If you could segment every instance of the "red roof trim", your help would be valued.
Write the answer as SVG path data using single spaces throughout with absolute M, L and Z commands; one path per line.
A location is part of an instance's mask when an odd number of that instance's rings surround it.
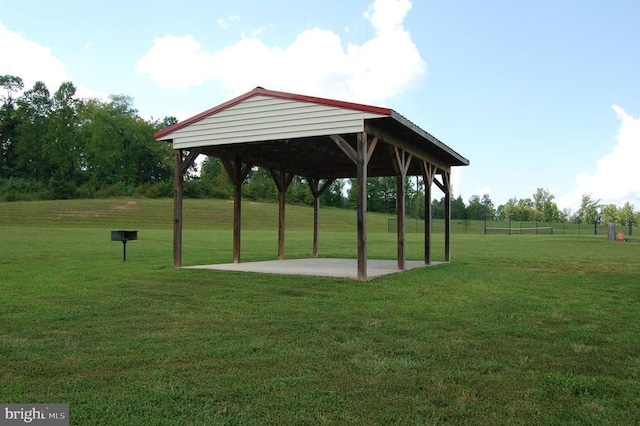
M 260 95 L 289 100 L 313 103 L 334 107 L 388 116 L 392 116 L 392 110 L 388 108 L 379 107 L 361 104 L 316 97 L 268 90 L 258 87 L 253 90 L 212 108 L 183 121 L 156 132 L 154 136 L 155 139 L 161 139 L 171 133 L 237 104 L 254 96 Z

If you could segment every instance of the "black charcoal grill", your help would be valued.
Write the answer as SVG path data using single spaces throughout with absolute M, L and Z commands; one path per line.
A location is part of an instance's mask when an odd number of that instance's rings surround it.
M 111 232 L 111 241 L 122 241 L 123 245 L 123 262 L 126 262 L 126 245 L 127 241 L 137 240 L 137 230 L 115 230 Z

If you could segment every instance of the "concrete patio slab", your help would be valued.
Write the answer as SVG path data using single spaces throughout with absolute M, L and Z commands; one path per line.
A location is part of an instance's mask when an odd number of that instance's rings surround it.
M 305 259 L 280 260 L 224 264 L 199 265 L 182 267 L 188 269 L 204 269 L 230 271 L 275 274 L 312 276 L 335 277 L 357 279 L 357 259 L 350 259 L 311 258 Z M 397 260 L 378 260 L 368 259 L 367 264 L 368 268 L 367 275 L 369 280 L 382 276 L 402 271 L 397 268 Z M 423 261 L 405 261 L 405 270 L 426 267 Z M 432 262 L 432 267 L 445 262 Z

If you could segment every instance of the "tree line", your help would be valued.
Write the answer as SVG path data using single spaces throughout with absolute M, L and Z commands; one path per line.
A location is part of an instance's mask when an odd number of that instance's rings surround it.
M 171 116 L 160 120 L 141 118 L 133 105 L 133 98 L 123 95 L 111 95 L 108 101 L 77 98 L 75 85 L 66 81 L 52 94 L 43 82 L 36 82 L 32 88 L 25 90 L 21 77 L 5 75 L 0 77 L 0 162 L 0 200 L 8 201 L 17 200 L 124 196 L 171 197 L 173 189 L 173 153 L 170 144 L 156 141 L 152 135 L 157 131 L 178 121 Z M 547 189 L 539 188 L 531 198 L 508 200 L 505 204 L 495 207 L 488 194 L 471 196 L 466 204 L 460 196 L 452 198 L 451 213 L 453 220 L 511 220 L 546 222 L 611 222 L 622 225 L 639 222 L 638 214 L 628 201 L 624 206 L 604 205 L 584 194 L 579 211 L 559 210 L 554 197 Z M 206 157 L 198 172 L 194 168 L 187 174 L 184 189 L 186 198 L 232 198 L 233 186 L 219 159 Z M 396 209 L 396 177 L 375 177 L 367 180 L 368 211 L 394 215 Z M 277 190 L 269 171 L 254 167 L 243 185 L 243 197 L 258 201 L 277 201 Z M 320 198 L 321 206 L 356 209 L 356 179 L 341 179 L 333 182 Z M 407 177 L 405 184 L 407 190 L 405 211 L 409 217 L 425 218 L 424 183 L 420 177 Z M 296 176 L 286 194 L 288 203 L 312 205 L 313 197 L 303 177 Z M 431 201 L 433 218 L 444 218 L 444 197 Z
M 96 99 L 77 99 L 75 86 L 70 82 L 65 82 L 52 94 L 43 82 L 36 82 L 32 88 L 25 90 L 21 77 L 6 75 L 0 77 L 0 88 L 5 89 L 0 97 L 0 194 L 4 200 L 70 198 L 118 195 L 172 195 L 172 148 L 166 144 L 156 142 L 153 137 L 154 132 L 174 122 L 175 118 L 167 118 L 163 121 L 142 119 L 134 108 L 132 98 L 122 95 L 112 95 L 107 102 Z

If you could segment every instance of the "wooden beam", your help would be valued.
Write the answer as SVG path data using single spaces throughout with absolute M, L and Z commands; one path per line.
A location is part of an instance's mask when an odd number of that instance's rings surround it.
M 451 192 L 450 177 L 450 173 L 443 173 L 443 184 L 445 191 L 445 254 L 445 261 L 450 262 L 451 228 Z
M 375 137 L 374 135 L 374 137 L 370 143 L 370 144 L 367 151 L 367 162 L 368 162 L 373 154 L 373 153 L 378 142 L 378 137 Z
M 173 263 L 174 267 L 182 267 L 182 251 L 183 229 L 183 203 L 184 181 L 184 175 L 200 153 L 200 148 L 194 148 L 189 153 L 184 159 L 184 151 L 180 149 L 174 151 L 174 217 L 173 250 Z
M 314 225 L 313 236 L 313 258 L 317 258 L 319 254 L 319 220 L 320 198 L 321 194 L 325 192 L 336 179 L 326 179 L 320 188 L 320 179 L 307 177 L 306 179 L 309 185 L 312 194 L 314 198 L 314 216 L 313 221 Z
M 342 149 L 345 154 L 355 163 L 357 164 L 358 160 L 358 155 L 356 151 L 350 146 L 346 140 L 339 135 L 331 135 L 330 138 L 335 142 L 338 147 Z
M 433 184 L 434 182 L 442 192 L 446 195 L 447 189 L 445 185 L 444 178 L 445 177 L 442 177 L 443 181 L 442 183 L 436 179 L 434 174 Z M 444 176 L 444 173 L 441 175 Z
M 357 173 L 357 250 L 358 254 L 357 267 L 357 272 L 358 280 L 363 281 L 367 281 L 367 163 L 368 151 L 367 134 L 364 132 L 357 134 L 357 159 L 356 163 Z
M 286 218 L 285 214 L 286 198 L 286 192 L 293 179 L 294 175 L 286 172 L 283 170 L 278 170 L 268 169 L 275 183 L 279 193 L 279 215 L 278 238 L 278 260 L 285 260 L 285 232 L 286 226 L 285 222 Z
M 405 269 L 406 250 L 405 246 L 406 240 L 405 211 L 405 205 L 406 189 L 405 181 L 407 173 L 411 163 L 412 155 L 402 150 L 396 146 L 394 146 L 395 160 L 399 173 L 397 177 L 397 190 L 396 199 L 397 203 L 396 207 L 397 221 L 397 263 L 399 271 Z
M 424 252 L 425 265 L 431 265 L 432 257 L 431 243 L 432 239 L 432 209 L 431 200 L 432 194 L 431 190 L 437 167 L 423 160 L 422 165 L 423 180 L 425 187 L 425 216 L 424 245 L 425 243 Z
M 201 148 L 197 147 L 198 148 L 192 148 L 186 158 L 184 158 L 183 162 L 182 160 L 179 166 L 180 172 L 183 176 L 187 171 L 190 166 L 191 167 L 196 159 L 200 154 L 201 152 Z
M 283 164 L 279 162 L 265 160 L 255 156 L 245 153 L 241 153 L 243 161 L 251 167 L 257 166 L 262 167 L 268 170 L 271 169 L 278 169 L 282 168 Z M 236 152 L 226 149 L 209 147 L 206 154 L 219 158 L 222 162 L 224 159 L 231 160 L 235 158 Z M 296 175 L 303 176 L 310 171 L 307 169 L 299 169 L 286 164 L 287 171 Z
M 398 166 L 399 171 L 402 176 L 406 176 L 411 163 L 413 156 L 400 148 L 394 146 L 395 155 Z
M 317 259 L 318 255 L 319 235 L 319 215 L 320 199 L 319 201 L 320 194 L 319 183 L 319 179 L 313 178 L 307 178 L 307 180 L 309 187 L 314 199 L 313 208 L 314 206 L 313 229 L 313 240 L 312 257 Z
M 182 221 L 183 199 L 183 174 L 180 167 L 183 162 L 183 151 L 179 149 L 174 151 L 174 189 L 173 193 L 174 199 L 173 241 L 173 266 L 177 268 L 182 267 Z
M 427 161 L 435 165 L 443 171 L 450 172 L 451 166 L 436 158 L 426 152 L 422 151 L 411 145 L 401 140 L 396 136 L 371 124 L 371 123 L 365 121 L 365 132 L 381 140 L 386 143 L 397 147 L 411 154 L 418 159 Z
M 243 167 L 242 159 L 239 153 L 236 153 L 234 162 L 226 158 L 220 158 L 234 186 L 234 198 L 233 221 L 233 263 L 239 263 L 241 255 L 241 221 L 242 185 L 248 174 L 251 170 L 251 165 L 246 163 Z
M 405 220 L 405 178 L 401 175 L 396 176 L 397 186 L 397 197 L 396 195 L 397 205 L 396 211 L 397 217 L 397 266 L 399 270 L 405 270 L 405 261 L 406 257 L 405 252 L 405 241 L 406 237 Z

